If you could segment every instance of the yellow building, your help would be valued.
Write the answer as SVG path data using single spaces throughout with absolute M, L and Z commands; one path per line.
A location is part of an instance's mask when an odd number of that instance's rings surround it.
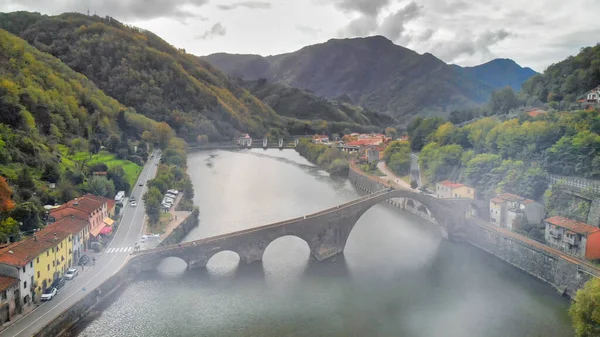
M 34 278 L 36 287 L 35 292 L 38 299 L 42 292 L 51 285 L 54 280 L 63 276 L 67 269 L 71 267 L 73 263 L 73 238 L 72 234 L 64 229 L 59 222 L 50 225 L 35 234 L 33 240 L 37 240 L 41 248 L 41 252 L 37 256 L 34 261 L 34 269 L 35 273 Z
M 475 199 L 475 189 L 472 187 L 463 184 L 450 181 L 443 181 L 436 184 L 436 198 L 466 198 Z

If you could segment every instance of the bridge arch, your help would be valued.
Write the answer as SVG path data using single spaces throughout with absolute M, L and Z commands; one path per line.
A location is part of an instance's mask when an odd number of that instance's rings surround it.
M 225 262 L 227 268 L 231 266 L 236 266 L 240 264 L 241 258 L 238 252 L 231 250 L 226 249 L 222 250 L 216 251 L 206 257 L 206 267 L 210 269 L 214 263 Z

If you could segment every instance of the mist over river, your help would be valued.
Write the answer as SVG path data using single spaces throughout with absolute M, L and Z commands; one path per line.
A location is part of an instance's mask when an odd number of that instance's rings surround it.
M 283 237 L 269 244 L 262 263 L 241 266 L 237 253 L 221 252 L 210 260 L 206 269 L 185 271 L 185 262 L 175 258 L 164 260 L 153 273 L 142 274 L 121 293 L 97 318 L 78 331 L 78 336 L 130 337 L 135 336 L 322 336 L 491 337 L 565 337 L 573 335 L 567 312 L 569 302 L 548 286 L 490 255 L 468 245 L 443 241 L 436 226 L 383 205 L 377 205 L 364 214 L 349 237 L 344 254 L 325 262 L 310 261 L 308 244 L 297 237 Z M 362 195 L 347 179 L 333 178 L 307 161 L 292 150 L 254 150 L 189 153 L 188 158 L 189 171 L 195 188 L 195 204 L 200 207 L 200 225 L 189 234 L 185 242 L 248 228 L 316 212 L 354 199 Z

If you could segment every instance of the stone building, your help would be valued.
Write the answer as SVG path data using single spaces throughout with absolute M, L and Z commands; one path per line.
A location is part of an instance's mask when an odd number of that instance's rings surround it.
M 466 198 L 475 199 L 475 189 L 469 186 L 459 183 L 451 181 L 443 181 L 436 184 L 436 197 L 441 199 L 454 198 Z
M 17 302 L 16 299 L 20 298 L 19 285 L 19 280 L 15 278 L 7 276 L 0 276 L 0 326 L 12 320 L 12 317 L 16 314 L 20 313 L 21 308 L 17 306 Z
M 503 193 L 490 200 L 490 222 L 501 227 L 513 230 L 522 228 L 517 228 L 517 224 L 540 225 L 545 215 L 545 207 L 542 205 L 532 200 L 508 193 Z
M 545 220 L 545 237 L 547 245 L 564 252 L 582 259 L 591 260 L 596 260 L 600 259 L 600 228 L 595 227 L 590 225 L 560 216 L 555 216 Z

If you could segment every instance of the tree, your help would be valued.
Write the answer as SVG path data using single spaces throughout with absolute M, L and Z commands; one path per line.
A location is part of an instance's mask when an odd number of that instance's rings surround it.
M 12 199 L 12 190 L 11 188 L 4 177 L 0 176 L 0 213 L 8 212 L 15 208 L 15 204 Z
M 416 189 L 418 186 L 418 184 L 416 180 L 411 180 L 411 181 L 410 185 L 412 189 Z
M 89 181 L 89 191 L 94 194 L 105 197 L 113 198 L 115 195 L 115 186 L 113 182 L 109 180 L 105 177 L 97 176 L 93 176 Z
M 8 217 L 0 222 L 0 239 L 5 243 L 10 243 L 12 238 L 14 243 L 19 236 L 19 230 L 20 230 L 18 222 L 11 217 Z
M 16 185 L 21 189 L 32 190 L 35 188 L 35 184 L 27 168 L 22 168 L 22 169 L 19 173 L 16 180 Z
M 143 197 L 144 203 L 146 209 L 146 213 L 148 216 L 150 223 L 154 224 L 158 223 L 160 219 L 160 215 L 162 198 L 162 193 L 155 187 L 150 187 Z
M 392 139 L 392 140 L 396 139 L 398 133 L 396 129 L 391 127 L 387 127 L 385 130 L 385 132 L 386 136 Z
M 22 222 L 23 224 L 21 230 L 28 232 L 38 228 L 41 226 L 41 210 L 37 207 L 35 203 L 31 202 L 26 202 L 22 203 L 19 203 L 13 210 L 10 215 L 14 219 L 18 222 Z
M 119 167 L 114 167 L 108 170 L 107 173 L 107 178 L 111 180 L 113 183 L 115 187 L 115 191 L 124 191 L 129 192 L 130 187 L 131 187 L 129 183 L 126 178 L 125 173 L 122 167 L 118 166 Z
M 202 135 L 198 135 L 196 139 L 197 143 L 201 145 L 209 142 L 208 136 L 204 135 L 200 134 Z
M 569 314 L 572 318 L 573 324 L 577 337 L 595 337 L 600 336 L 600 279 L 596 278 L 591 278 L 582 289 L 578 290 L 569 310 Z
M 521 104 L 518 99 L 513 89 L 509 86 L 498 90 L 493 91 L 491 95 L 489 103 L 489 107 L 493 114 L 500 114 L 498 113 L 506 114 L 512 109 L 517 107 Z

